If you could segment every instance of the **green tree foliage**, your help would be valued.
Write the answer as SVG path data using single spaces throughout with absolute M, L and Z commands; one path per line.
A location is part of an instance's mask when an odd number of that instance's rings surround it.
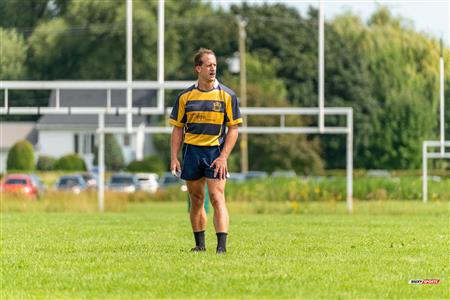
M 36 164 L 36 169 L 40 171 L 50 171 L 54 169 L 55 168 L 55 164 L 57 160 L 57 159 L 51 156 L 45 155 L 40 155 Z
M 0 28 L 0 80 L 16 80 L 20 79 L 25 74 L 26 70 L 26 60 L 27 46 L 22 36 L 18 34 L 14 29 L 6 29 Z
M 317 138 L 308 137 L 304 135 L 289 135 L 250 135 L 249 142 L 249 169 L 270 171 L 277 170 L 287 170 L 294 169 L 297 173 L 302 174 L 317 173 L 323 171 L 323 162 L 319 155 L 319 144 Z M 286 99 L 287 92 L 282 80 L 276 78 L 275 60 L 269 57 L 248 55 L 246 56 L 248 85 L 247 90 L 248 106 L 253 107 L 284 107 L 291 105 Z M 277 126 L 279 123 L 279 117 L 267 116 L 260 116 L 247 119 L 250 126 Z M 230 82 L 230 86 L 237 90 L 239 78 L 229 75 L 225 76 L 226 82 Z M 291 126 L 301 126 L 302 122 L 300 118 L 294 118 L 286 125 Z M 238 155 L 239 151 L 235 151 L 234 155 Z
M 114 135 L 110 134 L 105 134 L 105 164 L 106 170 L 113 171 L 118 171 L 122 169 L 125 165 L 124 157 L 121 148 L 116 139 Z M 93 163 L 98 166 L 98 150 L 95 151 L 94 159 Z
M 38 22 L 44 19 L 48 19 L 58 9 L 58 5 L 65 0 L 53 1 L 53 9 L 49 4 L 50 0 L 2 0 L 0 3 L 0 27 L 9 28 L 17 28 L 24 31 L 24 33 L 28 33 L 30 31 L 36 26 Z
M 24 140 L 20 140 L 14 144 L 11 148 L 8 153 L 7 160 L 7 167 L 6 165 L 8 171 L 15 170 L 31 171 L 34 170 L 35 163 L 34 158 L 34 151 L 33 147 L 30 142 Z
M 54 167 L 55 170 L 70 171 L 86 171 L 86 166 L 85 162 L 83 158 L 77 154 L 68 154 L 61 157 L 55 162 Z
M 369 68 L 372 75 L 373 85 L 372 95 L 376 98 L 383 112 L 378 118 L 379 126 L 372 135 L 372 142 L 368 149 L 371 153 L 372 165 L 381 168 L 418 168 L 421 164 L 421 142 L 433 136 L 437 128 L 437 122 L 436 113 L 438 109 L 439 97 L 438 81 L 439 71 L 439 48 L 436 42 L 402 24 L 402 20 L 391 16 L 386 8 L 382 7 L 373 16 L 370 23 L 370 37 L 364 44 L 367 50 L 366 58 L 369 62 Z M 446 74 L 450 74 L 448 66 Z
M 302 17 L 296 9 L 282 4 L 276 4 L 252 5 L 245 3 L 241 6 L 232 6 L 232 12 L 241 15 L 247 20 L 247 41 L 249 51 L 253 53 L 261 53 L 277 59 L 275 66 L 276 68 L 276 76 L 283 81 L 286 86 L 288 94 L 288 101 L 297 106 L 317 106 L 317 80 L 318 76 L 317 69 L 317 34 L 318 30 L 317 21 L 317 10 L 312 8 L 309 11 L 307 17 Z

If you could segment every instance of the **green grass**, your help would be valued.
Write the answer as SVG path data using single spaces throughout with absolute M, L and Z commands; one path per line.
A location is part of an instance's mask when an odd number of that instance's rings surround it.
M 337 299 L 386 298 L 449 299 L 449 235 L 448 202 L 433 202 L 426 204 L 414 201 L 369 201 L 355 203 L 355 212 L 351 215 L 345 213 L 345 203 L 301 203 L 296 213 L 274 213 L 256 214 L 242 203 L 230 203 L 231 223 L 227 256 L 218 256 L 214 253 L 215 239 L 211 214 L 207 234 L 207 252 L 198 254 L 187 252 L 193 243 L 185 202 L 128 204 L 128 212 L 106 213 L 47 213 L 43 212 L 1 213 L 1 256 L 2 266 L 1 299 L 53 298 L 102 299 L 163 298 L 306 298 Z M 441 279 L 440 285 L 408 285 L 408 279 Z

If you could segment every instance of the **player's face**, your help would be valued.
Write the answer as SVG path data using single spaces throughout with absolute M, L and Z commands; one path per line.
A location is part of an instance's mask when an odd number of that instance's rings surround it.
M 202 58 L 203 64 L 200 66 L 196 66 L 196 69 L 198 73 L 200 79 L 201 79 L 207 82 L 211 82 L 215 80 L 216 79 L 216 75 L 217 65 L 216 58 L 214 55 L 210 54 L 204 54 Z

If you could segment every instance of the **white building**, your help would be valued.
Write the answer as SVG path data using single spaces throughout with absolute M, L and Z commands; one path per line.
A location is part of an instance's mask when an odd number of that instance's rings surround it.
M 85 159 L 88 169 L 93 166 L 94 153 L 97 143 L 97 137 L 95 133 L 98 126 L 98 115 L 43 115 L 39 120 L 36 127 L 38 134 L 38 147 L 40 155 L 49 155 L 57 158 L 66 154 L 77 153 Z M 61 90 L 60 95 L 60 107 L 78 107 L 82 106 L 105 107 L 108 105 L 112 107 L 126 107 L 126 90 L 111 90 L 111 103 L 107 103 L 107 95 L 105 90 Z M 136 134 L 115 134 L 116 139 L 121 148 L 126 164 L 137 158 L 155 153 L 151 137 L 147 135 L 143 136 L 144 141 L 137 141 Z M 155 92 L 148 90 L 135 90 L 133 93 L 133 107 L 141 107 L 155 106 L 156 101 Z M 110 127 L 124 127 L 126 123 L 126 115 L 107 115 L 105 118 L 105 126 Z M 149 121 L 149 116 L 133 116 L 133 126 L 146 125 Z M 55 106 L 55 94 L 53 91 L 50 97 L 49 106 Z

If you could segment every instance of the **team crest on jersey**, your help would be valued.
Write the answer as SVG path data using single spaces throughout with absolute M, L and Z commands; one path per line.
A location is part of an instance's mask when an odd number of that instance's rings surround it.
M 213 111 L 220 112 L 222 107 L 222 103 L 220 102 L 214 102 L 213 105 Z

